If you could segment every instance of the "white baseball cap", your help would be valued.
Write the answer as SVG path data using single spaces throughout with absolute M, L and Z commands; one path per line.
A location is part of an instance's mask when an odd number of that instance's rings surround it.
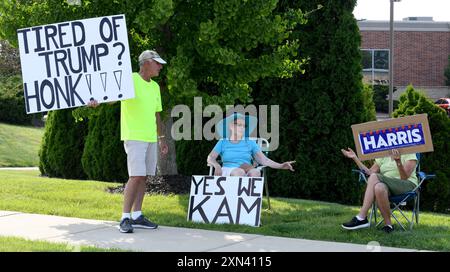
M 161 58 L 157 52 L 153 50 L 144 50 L 140 55 L 138 59 L 140 63 L 141 62 L 145 60 L 152 59 L 156 61 L 161 64 L 166 64 L 167 62 Z

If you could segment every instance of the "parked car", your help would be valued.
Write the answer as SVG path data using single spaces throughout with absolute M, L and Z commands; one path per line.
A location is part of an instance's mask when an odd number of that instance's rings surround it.
M 438 99 L 435 103 L 437 105 L 442 108 L 446 110 L 448 115 L 450 116 L 450 98 L 442 98 Z

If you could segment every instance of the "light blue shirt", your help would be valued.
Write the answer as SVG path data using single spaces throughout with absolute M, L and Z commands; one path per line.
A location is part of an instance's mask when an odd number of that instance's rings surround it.
M 251 164 L 252 158 L 255 154 L 261 150 L 255 141 L 246 139 L 243 139 L 237 143 L 230 142 L 228 139 L 222 139 L 218 141 L 213 150 L 219 154 L 221 158 L 223 163 L 223 167 L 238 167 L 244 163 Z

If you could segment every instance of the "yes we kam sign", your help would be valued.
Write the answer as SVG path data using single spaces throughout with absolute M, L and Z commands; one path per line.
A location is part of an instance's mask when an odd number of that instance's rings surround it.
M 365 160 L 389 156 L 389 150 L 398 149 L 401 154 L 429 152 L 433 151 L 433 146 L 427 116 L 427 114 L 419 114 L 417 115 L 409 116 L 381 121 L 352 125 L 352 129 L 357 153 L 359 158 Z
M 92 99 L 102 102 L 130 99 L 134 97 L 134 91 L 125 15 L 115 15 L 32 27 L 17 30 L 23 81 L 24 94 L 27 114 L 33 113 L 82 106 Z
M 192 176 L 189 202 L 188 217 L 188 221 L 192 221 L 199 222 L 217 224 L 215 223 L 244 224 L 259 227 L 261 211 L 264 177 L 210 176 Z

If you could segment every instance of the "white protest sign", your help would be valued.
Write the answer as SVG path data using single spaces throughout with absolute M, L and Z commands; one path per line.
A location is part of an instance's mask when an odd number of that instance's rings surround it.
M 207 223 L 218 223 L 241 224 L 256 226 L 260 226 L 260 218 L 264 180 L 262 177 L 239 177 L 201 176 L 192 176 L 187 220 L 191 221 Z
M 27 113 L 33 113 L 82 106 L 86 104 L 89 100 L 94 99 L 101 103 L 112 101 L 129 99 L 134 97 L 134 90 L 125 16 L 121 15 L 108 16 L 25 28 L 17 30 L 18 36 L 25 102 Z

